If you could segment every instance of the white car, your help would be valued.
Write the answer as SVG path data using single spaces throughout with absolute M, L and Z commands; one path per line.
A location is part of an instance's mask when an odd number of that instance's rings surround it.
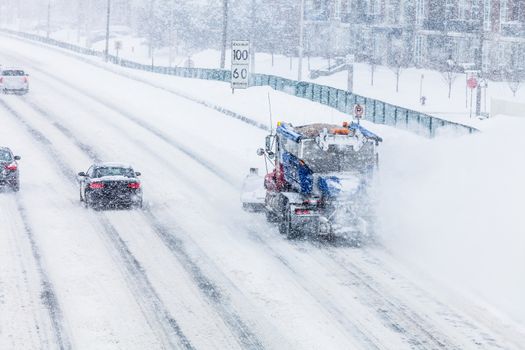
M 29 89 L 28 73 L 27 75 L 24 70 L 16 68 L 6 68 L 1 71 L 0 80 L 0 87 L 3 91 L 5 93 L 11 92 L 16 93 L 27 93 Z

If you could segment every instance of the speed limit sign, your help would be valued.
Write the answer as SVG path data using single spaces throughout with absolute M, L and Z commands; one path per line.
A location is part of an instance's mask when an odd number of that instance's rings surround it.
M 354 105 L 354 114 L 355 118 L 359 118 L 358 119 L 362 118 L 362 117 L 364 113 L 364 106 L 360 105 L 361 104 L 358 104 Z
M 249 62 L 250 56 L 249 41 L 242 40 L 244 41 L 232 41 L 232 45 L 231 74 L 231 89 L 244 89 L 248 87 L 249 79 Z

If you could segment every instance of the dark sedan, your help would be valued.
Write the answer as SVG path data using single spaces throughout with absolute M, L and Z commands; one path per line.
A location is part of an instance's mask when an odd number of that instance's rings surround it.
M 135 172 L 131 166 L 115 163 L 99 163 L 91 166 L 87 172 L 82 172 L 78 173 L 80 185 L 80 200 L 87 208 L 91 207 L 96 209 L 103 208 L 113 208 L 129 207 L 142 208 L 142 192 L 141 183 L 138 178 L 140 172 Z
M 0 187 L 7 187 L 16 192 L 18 192 L 20 188 L 19 175 L 19 170 L 17 161 L 20 160 L 20 157 L 14 155 L 9 148 L 0 146 Z

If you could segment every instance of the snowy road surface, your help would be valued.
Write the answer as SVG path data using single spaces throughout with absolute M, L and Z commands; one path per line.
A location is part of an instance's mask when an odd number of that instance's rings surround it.
M 0 63 L 21 66 L 30 73 L 30 93 L 25 96 L 1 95 L 0 100 L 0 141 L 21 156 L 21 192 L 0 194 L 0 349 L 426 349 L 520 349 L 525 342 L 523 335 L 471 310 L 452 306 L 380 247 L 355 248 L 334 246 L 309 241 L 289 242 L 260 216 L 241 211 L 238 192 L 247 169 L 253 165 L 255 152 L 266 132 L 163 90 L 118 75 L 38 45 L 0 37 Z M 75 174 L 97 160 L 129 162 L 142 174 L 146 208 L 141 211 L 90 211 L 80 206 Z

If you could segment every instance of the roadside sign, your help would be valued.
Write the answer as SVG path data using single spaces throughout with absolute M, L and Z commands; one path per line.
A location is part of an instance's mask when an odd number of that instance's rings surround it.
M 479 83 L 478 83 L 481 88 L 487 88 L 488 86 L 487 80 L 483 78 L 481 79 L 480 79 Z
M 356 104 L 353 109 L 354 113 L 354 117 L 359 119 L 362 118 L 362 117 L 364 113 L 364 106 L 359 105 L 361 104 Z
M 116 51 L 116 55 L 118 59 L 119 54 L 119 50 L 121 50 L 123 45 L 122 46 L 122 41 L 115 41 L 114 43 L 114 47 Z
M 232 51 L 231 68 L 231 89 L 244 89 L 248 87 L 249 79 L 249 75 L 250 45 L 249 41 L 243 40 L 232 41 L 232 46 L 231 53 Z
M 471 77 L 467 80 L 467 84 L 470 89 L 475 89 L 478 85 L 477 79 L 473 76 Z

